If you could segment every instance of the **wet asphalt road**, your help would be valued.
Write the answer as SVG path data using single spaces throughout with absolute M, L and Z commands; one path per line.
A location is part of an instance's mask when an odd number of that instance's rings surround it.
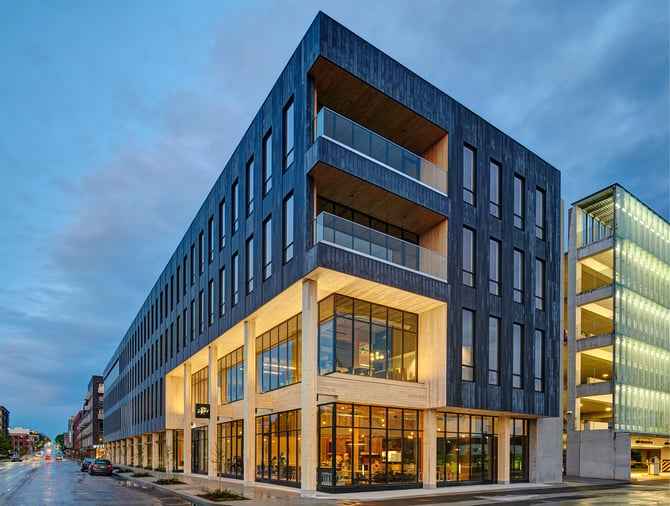
M 143 488 L 126 486 L 126 482 L 114 476 L 92 476 L 80 471 L 78 463 L 67 461 L 45 461 L 41 459 L 36 461 L 14 462 L 0 461 L 0 504 L 8 506 L 54 506 L 77 505 L 85 506 L 112 505 L 137 506 L 141 505 L 180 506 L 188 505 L 189 503 L 174 496 Z

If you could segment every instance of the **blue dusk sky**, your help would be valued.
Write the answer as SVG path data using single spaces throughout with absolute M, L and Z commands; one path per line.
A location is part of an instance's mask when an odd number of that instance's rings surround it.
M 0 1 L 0 46 L 2 53 L 0 94 L 0 404 L 10 409 L 10 425 L 31 428 L 53 437 L 67 429 L 67 419 L 81 408 L 90 376 L 100 374 L 247 127 L 319 9 L 323 11 L 502 130 L 560 170 L 565 205 L 617 181 L 668 220 L 669 211 L 669 9 L 667 0 L 607 1 L 351 1 L 76 1 Z

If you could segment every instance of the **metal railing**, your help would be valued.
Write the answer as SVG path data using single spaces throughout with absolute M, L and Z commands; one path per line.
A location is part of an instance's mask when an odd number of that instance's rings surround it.
M 314 244 L 323 242 L 362 254 L 434 277 L 441 280 L 447 281 L 447 257 L 430 250 L 342 218 L 324 212 L 319 214 L 314 222 Z
M 319 112 L 315 120 L 315 139 L 319 137 L 325 137 L 353 151 L 357 152 L 409 177 L 421 182 L 432 188 L 445 194 L 447 193 L 447 171 L 368 129 L 337 113 L 324 107 Z

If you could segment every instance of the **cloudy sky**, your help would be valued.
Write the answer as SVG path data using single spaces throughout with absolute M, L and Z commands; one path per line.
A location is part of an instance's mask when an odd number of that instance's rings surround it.
M 67 429 L 67 419 L 81 408 L 90 376 L 100 374 L 221 170 L 319 8 L 474 111 L 561 170 L 565 205 L 617 181 L 667 219 L 669 214 L 669 16 L 667 0 L 609 1 L 335 1 L 65 1 L 0 1 L 0 217 L 0 404 L 10 409 L 10 425 L 32 428 L 53 437 Z

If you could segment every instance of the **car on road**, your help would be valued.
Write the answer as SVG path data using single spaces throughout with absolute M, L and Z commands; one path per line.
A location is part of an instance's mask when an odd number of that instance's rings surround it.
M 101 474 L 112 476 L 113 467 L 112 463 L 106 459 L 97 459 L 90 463 L 88 471 L 90 475 Z
M 96 460 L 92 458 L 85 458 L 81 463 L 80 470 L 83 471 L 88 471 L 89 469 L 90 464 Z
M 22 457 L 18 453 L 14 453 L 10 455 L 10 461 L 13 462 L 20 462 L 22 461 Z
M 44 458 L 45 461 L 50 461 L 52 460 L 51 455 L 46 455 Z
M 62 462 L 63 458 L 63 455 L 61 453 L 57 453 L 56 456 L 56 460 L 61 460 Z

